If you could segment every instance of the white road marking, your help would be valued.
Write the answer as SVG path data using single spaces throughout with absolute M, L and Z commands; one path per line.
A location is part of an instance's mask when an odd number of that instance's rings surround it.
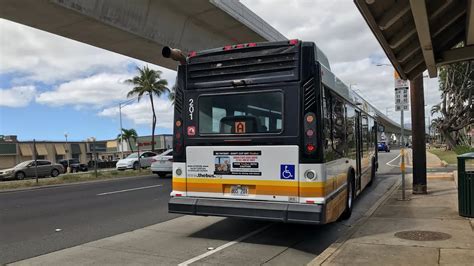
M 394 167 L 398 167 L 400 165 L 392 165 L 391 163 L 401 156 L 401 153 L 399 153 L 395 158 L 390 161 L 386 163 L 386 165 Z
M 141 187 L 128 189 L 116 191 L 100 193 L 101 194 L 97 194 L 97 196 L 101 196 L 113 194 L 125 192 L 139 190 L 162 186 L 161 183 L 160 185 L 156 185 Z
M 246 239 L 263 231 L 272 225 L 273 224 L 269 224 L 265 226 L 251 232 L 238 238 L 233 241 L 227 243 L 207 252 L 195 257 L 188 260 L 177 265 L 180 266 L 186 266 L 197 261 L 209 256 L 219 251 L 238 243 Z
M 395 158 L 390 161 L 386 163 L 386 165 L 394 167 L 399 167 L 401 162 L 399 161 L 397 165 L 390 164 L 394 161 L 399 158 L 400 158 L 401 154 L 400 152 Z M 411 149 L 405 152 L 406 156 L 406 160 L 408 157 L 408 156 L 409 151 L 411 155 Z M 408 161 L 406 161 L 406 166 L 404 167 L 409 168 L 411 168 L 411 166 L 410 166 Z

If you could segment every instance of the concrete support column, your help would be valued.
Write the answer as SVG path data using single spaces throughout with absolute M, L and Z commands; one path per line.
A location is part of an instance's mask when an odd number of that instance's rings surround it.
M 424 101 L 423 82 L 422 73 L 410 81 L 411 111 L 412 129 L 412 138 L 413 160 L 413 194 L 427 194 L 426 162 L 426 147 L 425 136 Z

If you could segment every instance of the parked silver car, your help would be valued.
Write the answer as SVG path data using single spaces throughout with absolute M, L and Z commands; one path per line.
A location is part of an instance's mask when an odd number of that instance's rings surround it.
M 173 151 L 174 150 L 170 149 L 163 153 L 154 157 L 153 162 L 151 165 L 151 171 L 155 174 L 162 178 L 171 173 L 172 172 L 173 162 Z
M 152 152 L 141 152 L 140 155 L 140 160 L 137 153 L 133 153 L 126 157 L 126 158 L 119 160 L 116 164 L 116 168 L 117 170 L 121 170 L 132 169 L 137 170 L 140 168 L 138 167 L 145 168 L 150 167 L 152 163 L 153 157 L 157 155 L 156 153 Z
M 19 164 L 12 168 L 8 169 L 0 170 L 0 179 L 10 179 L 15 178 L 21 180 L 25 178 L 31 177 L 35 177 L 35 169 L 37 169 L 38 175 L 39 177 L 43 177 L 50 176 L 55 177 L 64 172 L 64 168 L 61 164 L 53 163 L 47 160 L 37 160 L 37 167 L 35 167 L 35 160 L 28 160 L 30 161 L 25 161 Z

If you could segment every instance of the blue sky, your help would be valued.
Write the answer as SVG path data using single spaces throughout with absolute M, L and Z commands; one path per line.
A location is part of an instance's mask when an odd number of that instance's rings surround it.
M 62 140 L 66 131 L 70 140 L 83 140 L 92 136 L 101 139 L 115 138 L 119 132 L 118 103 L 127 99 L 125 94 L 132 88 L 123 81 L 134 76 L 136 66 L 145 66 L 144 62 L 5 20 L 0 19 L 0 134 L 15 134 L 22 140 L 38 139 L 47 140 Z M 315 5 L 313 1 L 259 0 L 240 0 L 249 8 L 275 28 L 290 39 L 296 38 L 315 42 L 327 55 L 333 72 L 370 102 L 394 120 L 399 122 L 399 114 L 393 110 L 394 95 L 393 82 L 393 69 L 389 67 L 376 67 L 378 63 L 389 63 L 383 51 L 352 1 L 318 1 Z M 151 112 L 148 99 L 144 98 L 140 103 L 135 102 L 123 108 L 123 127 L 136 129 L 141 136 L 151 134 Z M 173 109 L 167 98 L 156 99 L 157 125 L 157 133 L 171 133 Z M 425 99 L 427 116 L 431 106 L 438 103 L 440 98 L 437 79 L 425 79 Z M 163 72 L 162 77 L 168 81 L 171 88 L 175 80 L 176 72 L 153 65 L 148 66 Z M 268 8 L 273 6 L 287 6 L 285 9 Z M 404 121 L 411 123 L 409 115 Z
M 103 50 L 8 21 L 0 19 L 0 94 L 0 135 L 17 135 L 20 140 L 64 140 L 67 132 L 69 140 L 83 140 L 92 136 L 98 139 L 109 139 L 117 136 L 120 127 L 118 109 L 118 103 L 128 100 L 125 94 L 132 88 L 123 81 L 136 75 L 136 67 L 142 67 L 147 63 Z M 122 109 L 122 122 L 124 128 L 135 128 L 140 135 L 151 135 L 151 109 L 148 98 L 144 98 L 139 102 L 133 102 Z M 172 107 L 166 96 L 156 99 L 157 125 L 156 133 L 171 133 Z M 168 80 L 170 87 L 174 84 L 175 72 L 152 65 L 148 66 L 154 69 L 163 71 L 162 77 Z M 25 42 L 19 44 L 14 41 L 22 38 Z

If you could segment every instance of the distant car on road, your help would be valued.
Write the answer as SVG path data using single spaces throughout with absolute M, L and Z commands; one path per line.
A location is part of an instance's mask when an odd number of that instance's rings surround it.
M 156 153 L 152 152 L 144 152 L 140 153 L 140 161 L 137 153 L 133 153 L 124 159 L 119 160 L 116 164 L 116 168 L 117 170 L 121 170 L 132 169 L 137 170 L 140 168 L 138 167 L 145 168 L 150 167 L 152 163 L 153 157 L 157 155 Z
M 153 162 L 151 166 L 151 171 L 155 174 L 162 178 L 166 176 L 168 174 L 172 172 L 173 155 L 173 151 L 174 150 L 170 149 L 163 153 L 158 155 L 153 158 Z
M 388 144 L 389 143 L 387 143 L 383 141 L 379 142 L 378 143 L 378 151 L 381 151 L 390 152 L 390 148 Z
M 88 171 L 88 167 L 87 164 L 83 164 L 77 159 L 67 159 L 69 160 L 64 159 L 57 162 L 62 165 L 66 173 L 66 170 L 68 166 L 68 160 L 69 162 L 69 167 L 71 168 L 71 172 L 77 172 L 81 171 L 84 172 Z
M 56 177 L 65 171 L 61 164 L 53 163 L 47 160 L 37 160 L 37 167 L 35 167 L 35 160 L 29 160 L 21 163 L 12 168 L 8 169 L 0 170 L 0 179 L 10 179 L 15 178 L 21 180 L 30 177 L 35 177 L 35 171 L 37 171 L 39 177 L 45 177 L 47 176 Z

